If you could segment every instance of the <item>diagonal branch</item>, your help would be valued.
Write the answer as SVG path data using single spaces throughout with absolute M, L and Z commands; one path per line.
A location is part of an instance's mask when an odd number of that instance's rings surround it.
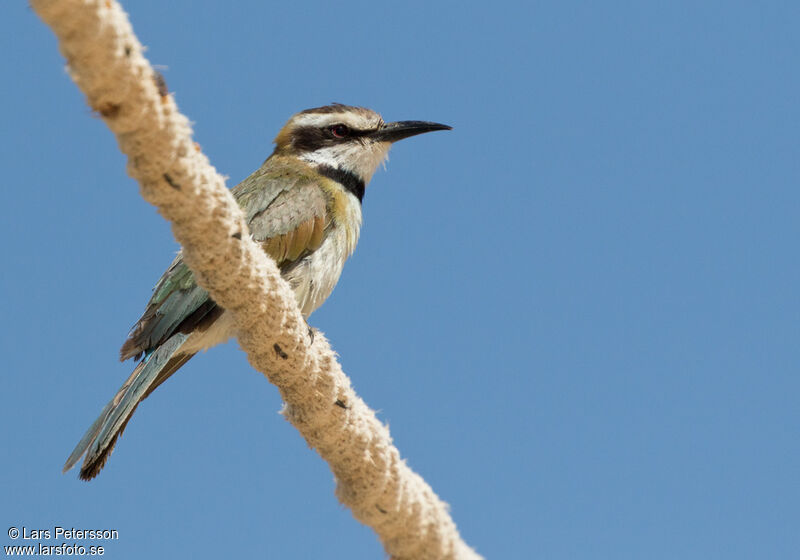
M 402 461 L 386 427 L 378 421 L 373 411 L 356 395 L 328 343 L 320 334 L 312 344 L 290 288 L 282 279 L 275 265 L 249 236 L 243 215 L 223 180 L 192 140 L 190 126 L 143 55 L 143 50 L 121 6 L 113 0 L 32 0 L 33 9 L 54 30 L 74 81 L 86 95 L 89 105 L 103 117 L 128 159 L 128 173 L 139 182 L 142 196 L 172 223 L 172 229 L 199 284 L 234 317 L 240 343 L 252 365 L 277 386 L 285 403 L 284 415 L 329 465 L 337 480 L 337 496 L 360 521 L 374 528 L 392 559 L 472 559 L 480 557 L 462 541 L 446 507 L 426 482 Z

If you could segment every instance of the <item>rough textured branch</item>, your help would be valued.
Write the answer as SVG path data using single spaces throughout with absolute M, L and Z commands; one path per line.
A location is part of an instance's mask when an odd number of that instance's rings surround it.
M 200 285 L 234 316 L 242 349 L 246 350 L 250 363 L 278 387 L 285 404 L 284 414 L 328 463 L 337 480 L 337 495 L 359 520 L 375 529 L 388 554 L 395 559 L 479 558 L 462 540 L 443 503 L 421 477 L 408 468 L 393 445 L 388 430 L 354 392 L 324 337 L 317 335 L 312 346 L 292 292 L 274 265 L 249 237 L 243 215 L 218 174 L 192 140 L 188 119 L 180 114 L 161 77 L 150 66 L 123 10 L 114 0 L 33 0 L 31 5 L 56 34 L 73 79 L 86 95 L 89 105 L 105 120 L 128 159 L 128 173 L 140 183 L 142 195 L 168 220 Z

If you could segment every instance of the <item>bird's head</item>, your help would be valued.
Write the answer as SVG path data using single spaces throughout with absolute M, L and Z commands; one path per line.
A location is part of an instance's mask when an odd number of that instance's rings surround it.
M 438 130 L 450 130 L 450 126 L 431 122 L 415 121 L 384 122 L 379 114 L 369 109 L 338 104 L 334 104 L 303 111 L 292 116 L 275 138 L 276 154 L 289 155 L 319 166 L 324 166 L 354 174 L 367 184 L 380 163 L 384 161 L 393 142 L 422 133 Z

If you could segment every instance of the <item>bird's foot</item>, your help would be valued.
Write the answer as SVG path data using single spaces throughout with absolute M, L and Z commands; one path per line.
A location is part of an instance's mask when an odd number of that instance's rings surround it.
M 317 331 L 317 329 L 313 327 L 306 322 L 307 327 L 308 331 L 308 335 L 310 339 L 309 346 L 313 346 L 315 338 L 315 334 Z

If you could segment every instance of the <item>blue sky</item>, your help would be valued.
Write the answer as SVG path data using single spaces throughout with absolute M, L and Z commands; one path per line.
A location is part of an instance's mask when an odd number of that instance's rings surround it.
M 449 123 L 455 129 L 403 141 L 367 189 L 361 242 L 333 295 L 309 321 L 327 334 L 360 395 L 388 422 L 401 453 L 449 504 L 464 539 L 488 558 L 788 558 L 800 555 L 800 415 L 798 403 L 800 180 L 797 5 L 792 3 L 498 2 L 479 10 L 461 2 L 224 3 L 139 1 L 126 3 L 134 28 L 185 114 L 195 123 L 196 139 L 232 187 L 270 155 L 272 137 L 293 112 L 335 101 L 372 107 L 389 120 L 421 119 Z M 378 540 L 337 503 L 329 469 L 279 414 L 277 390 L 250 368 L 235 341 L 198 356 L 140 406 L 104 472 L 89 484 L 59 470 L 76 441 L 132 369 L 116 360 L 119 347 L 177 247 L 165 222 L 141 198 L 110 133 L 67 77 L 53 35 L 23 2 L 5 2 L 0 19 L 3 125 L 2 312 L 0 398 L 2 527 L 117 528 L 121 538 L 106 544 L 108 557 L 382 558 Z

